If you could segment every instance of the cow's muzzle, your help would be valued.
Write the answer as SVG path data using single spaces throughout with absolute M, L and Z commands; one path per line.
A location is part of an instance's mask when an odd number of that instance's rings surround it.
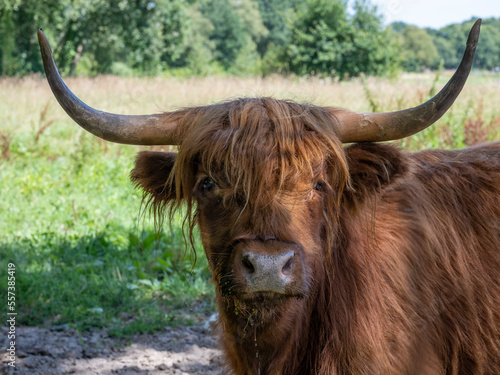
M 297 289 L 302 289 L 303 279 L 303 270 L 301 252 L 298 246 L 278 241 L 251 241 L 241 243 L 236 247 L 233 260 L 233 266 L 234 276 L 240 285 L 243 285 L 243 293 L 251 295 L 257 293 L 274 293 L 284 295 L 292 295 L 297 294 Z
M 293 267 L 294 251 L 288 251 L 274 255 L 263 255 L 247 250 L 243 250 L 241 260 L 243 271 L 247 284 L 247 292 L 272 292 L 284 294 L 287 286 L 290 282 L 292 278 L 291 272 Z

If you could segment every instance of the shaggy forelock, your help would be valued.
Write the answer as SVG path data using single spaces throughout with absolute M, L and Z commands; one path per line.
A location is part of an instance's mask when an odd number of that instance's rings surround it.
M 269 98 L 256 99 L 241 99 L 206 107 L 200 107 L 189 110 L 181 121 L 180 127 L 184 131 L 174 171 L 179 190 L 183 197 L 190 197 L 193 183 L 193 165 L 195 164 L 207 174 L 219 173 L 218 178 L 224 178 L 224 183 L 230 186 L 232 191 L 241 193 L 247 202 L 258 205 L 260 199 L 272 199 L 280 191 L 297 188 L 300 181 L 304 181 L 304 177 L 312 179 L 318 174 L 318 170 L 326 163 L 340 173 L 336 177 L 338 187 L 343 188 L 347 181 L 347 169 L 341 145 L 335 134 L 336 125 L 335 120 L 324 108 Z

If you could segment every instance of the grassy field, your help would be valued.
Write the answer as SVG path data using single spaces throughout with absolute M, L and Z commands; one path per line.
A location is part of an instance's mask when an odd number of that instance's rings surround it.
M 65 327 L 69 325 L 81 330 L 103 327 L 111 334 L 123 335 L 154 330 L 166 324 L 191 323 L 214 311 L 212 286 L 201 246 L 197 244 L 198 261 L 194 264 L 192 251 L 186 250 L 182 234 L 182 214 L 156 237 L 150 217 L 141 207 L 141 195 L 128 180 L 138 147 L 106 143 L 88 134 L 75 125 L 59 107 L 44 80 L 36 77 L 0 80 L 0 235 L 0 294 L 5 301 L 0 304 L 0 313 L 6 313 L 7 265 L 10 261 L 16 265 L 16 308 L 19 324 Z M 242 96 L 271 96 L 347 108 L 358 111 L 388 111 L 417 105 L 443 86 L 450 74 L 434 75 L 405 75 L 394 81 L 371 78 L 346 82 L 301 79 L 289 80 L 278 77 L 263 79 L 243 79 L 212 77 L 200 79 L 130 79 L 111 77 L 67 79 L 68 86 L 87 103 L 102 110 L 127 114 L 153 113 L 191 105 L 206 104 Z M 428 147 L 457 148 L 500 138 L 500 76 L 474 73 L 455 105 L 438 123 L 422 133 L 396 143 L 413 151 Z

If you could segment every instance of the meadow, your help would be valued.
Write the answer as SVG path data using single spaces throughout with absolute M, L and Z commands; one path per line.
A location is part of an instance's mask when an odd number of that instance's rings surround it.
M 130 183 L 129 176 L 137 151 L 150 148 L 107 143 L 81 130 L 61 109 L 41 76 L 0 79 L 0 275 L 1 314 L 6 313 L 7 263 L 16 265 L 16 308 L 19 324 L 83 330 L 105 328 L 109 334 L 119 336 L 152 331 L 167 324 L 190 324 L 203 319 L 215 310 L 213 286 L 200 243 L 192 251 L 185 243 L 182 230 L 182 213 L 159 232 L 141 203 L 142 194 Z M 102 110 L 126 114 L 154 113 L 194 105 L 203 105 L 238 97 L 270 96 L 323 105 L 338 106 L 357 111 L 389 111 L 418 105 L 439 90 L 450 77 L 450 72 L 439 74 L 407 74 L 394 80 L 374 78 L 359 79 L 343 82 L 313 79 L 207 77 L 203 78 L 120 78 L 112 76 L 67 79 L 68 86 L 88 104 Z M 425 148 L 458 148 L 500 138 L 500 75 L 473 72 L 463 91 L 450 111 L 432 127 L 414 136 L 396 142 L 399 146 L 413 151 Z

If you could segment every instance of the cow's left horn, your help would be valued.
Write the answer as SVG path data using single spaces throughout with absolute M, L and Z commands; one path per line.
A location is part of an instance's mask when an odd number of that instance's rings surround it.
M 328 108 L 340 123 L 339 138 L 343 143 L 369 141 L 386 141 L 398 139 L 414 134 L 426 128 L 435 122 L 450 108 L 462 89 L 468 77 L 473 61 L 480 31 L 481 19 L 475 22 L 470 32 L 463 58 L 455 73 L 443 89 L 436 95 L 426 102 L 416 107 L 400 111 L 383 113 L 359 113 L 331 108 Z
M 38 38 L 46 76 L 53 93 L 61 106 L 72 119 L 89 132 L 105 140 L 118 143 L 141 145 L 174 145 L 179 143 L 176 134 L 176 127 L 179 113 L 175 112 L 152 115 L 121 115 L 104 112 L 91 108 L 75 96 L 68 88 L 63 81 L 54 62 L 50 45 L 42 31 L 38 29 Z

